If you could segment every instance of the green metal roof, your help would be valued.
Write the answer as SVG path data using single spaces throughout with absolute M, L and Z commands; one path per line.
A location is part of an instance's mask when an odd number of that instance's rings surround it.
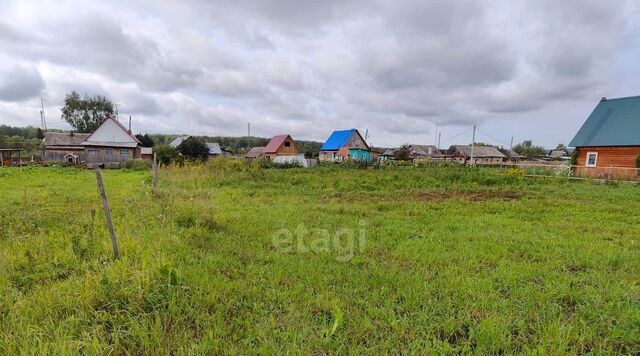
M 640 146 L 640 96 L 611 99 L 602 99 L 591 114 L 568 146 L 575 147 L 614 146 Z

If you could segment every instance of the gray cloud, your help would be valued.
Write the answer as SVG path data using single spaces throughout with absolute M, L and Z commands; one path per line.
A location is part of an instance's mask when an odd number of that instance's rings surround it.
M 39 97 L 45 85 L 41 75 L 36 67 L 21 65 L 15 65 L 15 66 L 4 69 L 0 71 L 0 101 L 4 101 L 17 102 L 36 97 Z
M 430 134 L 433 124 L 456 126 L 531 117 L 549 107 L 566 109 L 571 106 L 553 104 L 578 101 L 595 101 L 606 93 L 630 87 L 632 76 L 615 72 L 629 37 L 638 33 L 638 4 L 627 0 L 614 7 L 600 1 L 573 1 L 499 2 L 479 0 L 447 1 L 362 1 L 226 0 L 220 1 L 156 2 L 148 1 L 84 4 L 79 12 L 77 0 L 68 0 L 16 6 L 17 0 L 0 5 L 6 15 L 0 23 L 0 67 L 19 69 L 0 72 L 0 113 L 5 102 L 25 100 L 42 94 L 57 107 L 70 89 L 109 96 L 148 127 L 141 130 L 217 134 L 242 134 L 247 121 L 251 121 L 255 131 L 268 135 L 290 130 L 297 137 L 324 139 L 330 130 L 350 127 L 369 128 L 375 137 L 414 142 Z

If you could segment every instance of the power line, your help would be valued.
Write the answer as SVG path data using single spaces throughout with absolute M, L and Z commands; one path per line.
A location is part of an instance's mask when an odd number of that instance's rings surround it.
M 441 143 L 445 143 L 463 135 L 467 133 L 473 129 L 471 128 L 470 128 L 466 130 L 465 131 L 451 137 L 442 141 L 441 142 Z
M 509 147 L 510 145 L 507 143 L 498 139 L 497 139 L 489 134 L 478 128 L 477 130 L 482 133 L 489 138 L 505 146 L 505 147 Z

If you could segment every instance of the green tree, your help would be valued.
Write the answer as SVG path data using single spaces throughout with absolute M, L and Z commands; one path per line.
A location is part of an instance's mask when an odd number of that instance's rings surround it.
M 556 149 L 559 150 L 566 150 L 566 146 L 563 144 L 561 143 L 557 145 Z
M 539 157 L 545 155 L 546 149 L 541 146 L 537 146 L 533 145 L 531 140 L 527 140 L 514 146 L 513 150 L 517 153 L 524 156 L 529 157 Z
M 194 137 L 190 137 L 182 142 L 178 147 L 178 151 L 186 158 L 192 160 L 198 160 L 205 161 L 208 159 L 209 149 L 207 145 L 201 142 Z
M 137 134 L 136 137 L 141 143 L 143 146 L 144 147 L 153 147 L 154 145 L 154 141 L 148 134 L 140 135 L 142 134 Z
M 162 144 L 155 147 L 154 148 L 158 162 L 165 164 L 171 164 L 178 155 L 177 151 L 172 147 L 166 144 Z
M 81 133 L 91 133 L 96 129 L 109 117 L 114 116 L 114 104 L 104 96 L 97 95 L 92 97 L 86 94 L 82 97 L 75 91 L 70 92 L 72 93 L 67 94 L 64 101 L 64 105 L 62 109 L 62 118 L 66 121 L 77 131 Z

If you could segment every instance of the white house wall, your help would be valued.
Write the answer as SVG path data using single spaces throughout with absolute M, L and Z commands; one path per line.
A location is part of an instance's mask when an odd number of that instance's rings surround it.
M 108 119 L 85 141 L 91 143 L 130 143 L 135 144 L 136 142 L 123 128 L 112 120 Z

